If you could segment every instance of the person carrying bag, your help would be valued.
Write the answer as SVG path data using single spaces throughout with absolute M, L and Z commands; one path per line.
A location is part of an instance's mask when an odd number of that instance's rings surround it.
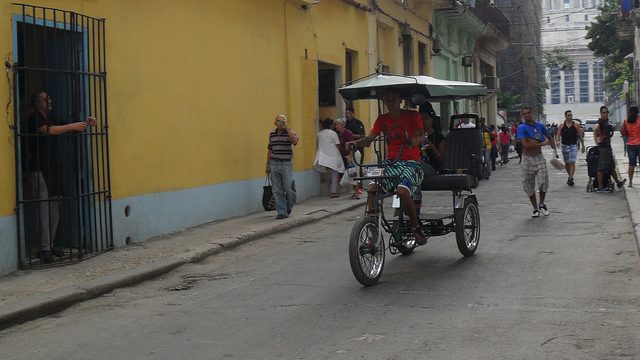
M 275 199 L 273 195 L 273 192 L 271 182 L 269 176 L 267 176 L 265 181 L 265 185 L 263 186 L 262 203 L 263 207 L 265 211 L 271 211 L 275 210 L 276 206 L 275 205 Z

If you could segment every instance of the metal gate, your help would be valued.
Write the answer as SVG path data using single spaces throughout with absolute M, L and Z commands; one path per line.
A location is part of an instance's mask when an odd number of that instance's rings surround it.
M 17 205 L 19 260 L 22 268 L 73 262 L 108 250 L 113 247 L 109 158 L 105 40 L 105 21 L 73 12 L 16 3 L 12 20 L 14 45 L 13 81 L 15 125 Z M 85 122 L 86 130 L 82 125 L 78 122 Z M 97 120 L 87 120 L 91 116 Z

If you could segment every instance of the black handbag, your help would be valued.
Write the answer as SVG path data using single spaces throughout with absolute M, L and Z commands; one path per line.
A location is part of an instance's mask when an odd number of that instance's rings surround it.
M 262 204 L 265 211 L 271 211 L 276 209 L 274 196 L 273 195 L 272 187 L 269 176 L 267 176 L 265 181 L 265 185 L 263 187 Z

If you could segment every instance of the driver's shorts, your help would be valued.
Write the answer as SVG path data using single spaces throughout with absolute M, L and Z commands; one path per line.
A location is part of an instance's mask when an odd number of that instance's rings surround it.
M 534 156 L 523 154 L 521 163 L 522 175 L 523 189 L 528 196 L 534 195 L 536 191 L 536 181 L 540 191 L 547 192 L 548 186 L 548 174 L 545 157 L 541 154 Z
M 381 184 L 385 192 L 390 193 L 396 191 L 396 188 L 400 186 L 407 188 L 410 193 L 421 186 L 423 178 L 423 171 L 418 161 L 411 160 L 407 161 L 400 160 L 393 165 L 386 167 L 384 173 L 385 176 L 394 176 L 391 178 L 381 180 Z

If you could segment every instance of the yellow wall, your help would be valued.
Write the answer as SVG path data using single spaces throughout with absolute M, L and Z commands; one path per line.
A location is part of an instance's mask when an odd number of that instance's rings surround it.
M 13 137 L 13 133 L 9 128 L 8 124 L 13 124 L 13 112 L 12 110 L 7 121 L 4 107 L 9 97 L 9 87 L 7 83 L 6 76 L 3 74 L 0 78 L 0 102 L 2 105 L 0 113 L 1 122 L 0 123 L 0 216 L 12 215 L 15 204 L 15 177 Z M 3 72 L 4 74 L 4 59 L 12 50 L 11 42 L 12 37 L 11 26 L 11 9 L 8 1 L 3 1 L 0 5 L 0 17 L 2 26 L 0 32 L 0 53 L 2 60 Z
M 302 138 L 295 150 L 295 171 L 310 169 L 315 155 L 318 112 L 317 91 L 317 59 L 344 67 L 346 47 L 364 55 L 368 52 L 367 14 L 339 0 L 325 0 L 305 11 L 295 1 L 273 0 L 236 1 L 220 0 L 92 0 L 33 1 L 29 4 L 60 8 L 106 19 L 108 88 L 112 189 L 114 199 L 132 196 L 255 178 L 263 175 L 268 134 L 277 113 L 287 113 L 292 127 Z M 0 179 L 0 216 L 12 215 L 15 204 L 14 152 L 7 139 L 12 135 L 6 125 L 0 128 L 0 170 L 4 176 Z M 19 11 L 9 0 L 0 0 L 0 53 L 4 55 L 13 49 L 10 15 Z M 369 67 L 367 56 L 358 56 L 358 64 L 353 68 L 367 71 Z M 0 100 L 8 99 L 7 86 L 0 86 Z M 353 73 L 357 77 L 366 73 Z

